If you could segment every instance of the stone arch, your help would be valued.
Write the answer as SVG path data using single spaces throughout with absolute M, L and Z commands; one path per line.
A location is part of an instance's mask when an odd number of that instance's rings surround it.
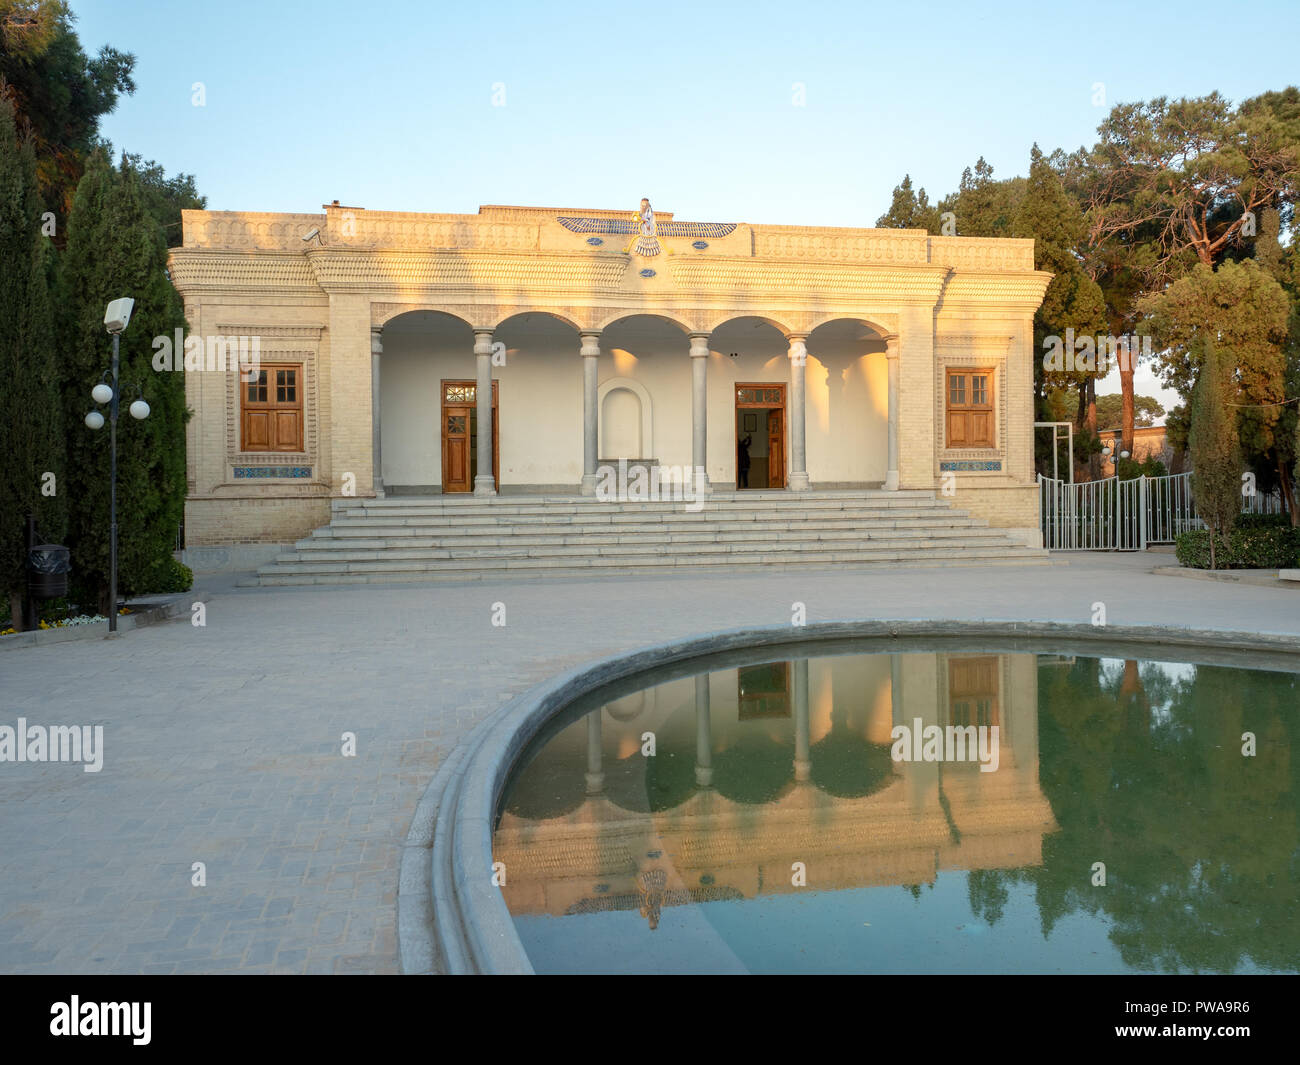
M 545 307 L 529 307 L 527 308 L 503 308 L 496 312 L 500 315 L 493 329 L 499 329 L 514 319 L 532 315 L 541 315 L 555 320 L 571 328 L 576 332 L 584 332 L 589 331 L 585 323 L 579 321 L 573 317 L 560 311 Z
M 471 312 L 466 308 L 447 308 L 435 306 L 415 306 L 384 304 L 373 304 L 371 312 L 371 328 L 381 330 L 390 324 L 412 315 L 430 315 L 448 318 L 459 322 L 469 329 L 482 328 L 473 324 Z
M 657 308 L 653 310 L 625 309 L 612 313 L 609 317 L 602 320 L 593 331 L 603 331 L 623 320 L 634 317 L 646 317 L 659 319 L 679 328 L 687 335 L 701 331 L 696 324 L 678 316 L 673 312 Z
M 743 311 L 730 311 L 726 312 L 719 312 L 718 316 L 710 320 L 707 331 L 711 334 L 723 326 L 733 321 L 751 319 L 762 322 L 772 327 L 784 336 L 788 335 L 795 330 L 793 325 L 769 315 L 748 313 Z
M 809 334 L 821 327 L 837 321 L 851 321 L 859 323 L 874 331 L 882 340 L 886 337 L 896 333 L 897 329 L 882 321 L 859 314 L 836 311 L 832 311 L 809 317 L 807 330 Z
M 600 459 L 653 458 L 653 412 L 650 394 L 643 384 L 631 378 L 612 378 L 600 384 L 598 390 L 598 402 L 600 437 L 598 447 Z M 621 450 L 626 446 L 625 441 L 635 440 L 639 453 L 625 455 L 615 454 L 608 450 L 607 442 Z M 635 402 L 635 412 L 630 404 L 625 404 L 625 397 L 631 397 Z M 607 437 L 612 426 L 614 438 Z M 616 409 L 610 410 L 611 397 Z M 636 419 L 630 426 L 629 419 Z

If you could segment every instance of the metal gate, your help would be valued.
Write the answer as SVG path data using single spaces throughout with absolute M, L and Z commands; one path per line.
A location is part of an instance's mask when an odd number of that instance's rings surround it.
M 1149 544 L 1172 543 L 1180 533 L 1205 527 L 1196 514 L 1189 473 L 1150 478 L 1145 476 L 1123 481 L 1113 477 L 1098 481 L 1074 483 L 1039 475 L 1040 501 L 1040 521 L 1045 549 L 1054 550 L 1144 550 Z M 1284 513 L 1283 499 L 1277 493 L 1270 495 L 1253 494 L 1243 497 L 1243 512 L 1259 514 Z

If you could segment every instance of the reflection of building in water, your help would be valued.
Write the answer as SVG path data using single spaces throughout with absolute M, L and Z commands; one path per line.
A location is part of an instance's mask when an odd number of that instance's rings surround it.
M 638 910 L 654 928 L 664 906 L 792 891 L 792 863 L 803 862 L 809 890 L 929 883 L 940 869 L 995 869 L 1041 864 L 1042 837 L 1057 827 L 1038 782 L 1037 669 L 1034 655 L 917 654 L 805 659 L 675 680 L 615 701 L 567 727 L 542 748 L 512 784 L 494 841 L 494 858 L 509 870 L 503 896 L 512 912 L 562 914 L 617 909 Z M 979 762 L 892 762 L 891 728 L 920 718 L 924 726 L 999 726 L 998 769 L 981 773 Z M 643 756 L 644 734 L 653 732 L 656 755 Z

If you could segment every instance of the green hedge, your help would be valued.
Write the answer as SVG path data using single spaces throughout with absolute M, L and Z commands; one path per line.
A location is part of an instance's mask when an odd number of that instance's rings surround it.
M 1300 530 L 1291 527 L 1286 516 L 1258 516 L 1244 515 L 1226 542 L 1221 539 L 1216 543 L 1216 564 L 1219 569 L 1260 569 L 1291 568 L 1300 565 Z M 1176 556 L 1181 565 L 1191 568 L 1208 569 L 1210 565 L 1209 533 L 1206 529 L 1179 534 L 1176 541 Z
M 173 558 L 167 558 L 155 571 L 151 584 L 150 593 L 175 593 L 189 591 L 193 584 L 193 574 L 191 569 Z

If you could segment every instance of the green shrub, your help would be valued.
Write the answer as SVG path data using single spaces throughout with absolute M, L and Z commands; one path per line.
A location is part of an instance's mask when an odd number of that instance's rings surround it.
M 1119 480 L 1131 480 L 1143 475 L 1150 478 L 1167 476 L 1168 472 L 1163 462 L 1153 457 L 1149 457 L 1140 462 L 1130 458 L 1119 458 L 1116 471 Z
M 153 571 L 147 592 L 151 594 L 184 592 L 190 590 L 193 584 L 193 574 L 191 569 L 173 558 L 168 558 Z
M 1222 539 L 1216 544 L 1216 563 L 1218 569 L 1267 569 L 1295 567 L 1300 559 L 1300 531 L 1291 527 L 1285 516 L 1266 515 L 1244 515 L 1225 543 Z M 1195 530 L 1178 535 L 1176 542 L 1176 556 L 1181 565 L 1191 568 L 1208 569 L 1210 565 L 1209 531 Z

